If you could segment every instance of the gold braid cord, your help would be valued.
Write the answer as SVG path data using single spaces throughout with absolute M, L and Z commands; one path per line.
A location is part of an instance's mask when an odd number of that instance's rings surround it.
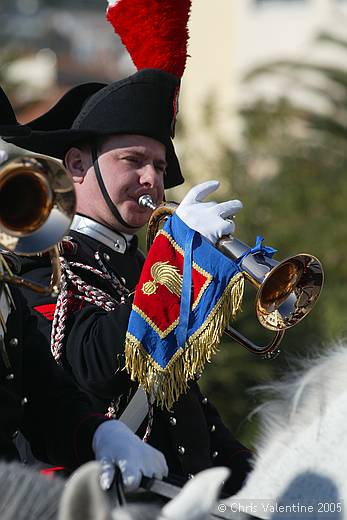
M 187 391 L 189 380 L 194 378 L 205 366 L 206 362 L 210 362 L 212 355 L 216 353 L 225 328 L 229 321 L 234 318 L 241 305 L 244 291 L 244 278 L 242 273 L 237 273 L 230 281 L 223 294 L 201 327 L 192 335 L 188 339 L 184 349 L 179 349 L 170 361 L 167 367 L 163 369 L 151 358 L 136 338 L 128 332 L 126 336 L 125 346 L 126 368 L 132 380 L 137 381 L 144 389 L 148 395 L 154 395 L 156 404 L 162 408 L 170 409 L 179 396 Z

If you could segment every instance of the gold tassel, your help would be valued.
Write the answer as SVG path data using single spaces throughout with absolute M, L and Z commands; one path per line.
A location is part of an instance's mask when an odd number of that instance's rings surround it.
M 241 305 L 244 289 L 244 278 L 241 272 L 232 278 L 220 299 L 200 329 L 189 338 L 184 349 L 179 349 L 164 369 L 157 364 L 148 354 L 138 340 L 132 334 L 127 333 L 125 343 L 125 350 L 126 368 L 132 380 L 137 381 L 149 395 L 153 394 L 157 405 L 170 410 L 173 404 L 181 394 L 186 392 L 188 387 L 188 381 L 196 376 L 196 374 L 202 371 L 206 363 L 211 361 L 212 356 L 216 353 L 225 328 L 229 321 L 234 318 Z

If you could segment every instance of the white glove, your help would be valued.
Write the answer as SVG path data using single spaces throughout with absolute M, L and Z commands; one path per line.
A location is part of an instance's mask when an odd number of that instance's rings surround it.
M 214 201 L 206 202 L 202 202 L 205 197 L 219 188 L 219 181 L 211 180 L 200 184 L 192 188 L 183 199 L 176 211 L 177 216 L 189 227 L 198 232 L 213 244 L 224 235 L 230 235 L 234 233 L 235 229 L 235 225 L 233 221 L 225 220 L 226 218 L 234 216 L 243 206 L 239 200 L 232 200 L 220 203 Z
M 122 474 L 124 486 L 127 491 L 133 491 L 139 487 L 142 476 L 153 477 L 161 479 L 168 474 L 168 468 L 163 454 L 156 449 L 145 443 L 136 435 L 121 421 L 114 420 L 110 420 L 101 424 L 94 433 L 92 445 L 95 454 L 95 458 L 101 462 L 102 466 L 101 485 L 103 489 L 109 489 L 112 483 L 114 476 L 114 465 L 116 464 L 120 469 Z

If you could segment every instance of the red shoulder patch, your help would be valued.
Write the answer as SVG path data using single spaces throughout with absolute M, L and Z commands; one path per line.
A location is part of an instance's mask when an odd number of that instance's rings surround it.
M 55 302 L 54 304 L 47 304 L 34 307 L 34 309 L 49 321 L 53 321 L 56 306 Z

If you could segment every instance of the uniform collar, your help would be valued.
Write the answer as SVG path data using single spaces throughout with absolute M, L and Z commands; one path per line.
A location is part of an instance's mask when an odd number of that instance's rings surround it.
M 117 252 L 123 254 L 125 253 L 133 238 L 133 236 L 120 234 L 99 223 L 88 217 L 76 214 L 71 225 L 70 229 L 82 234 L 86 235 L 104 244 L 104 245 Z

